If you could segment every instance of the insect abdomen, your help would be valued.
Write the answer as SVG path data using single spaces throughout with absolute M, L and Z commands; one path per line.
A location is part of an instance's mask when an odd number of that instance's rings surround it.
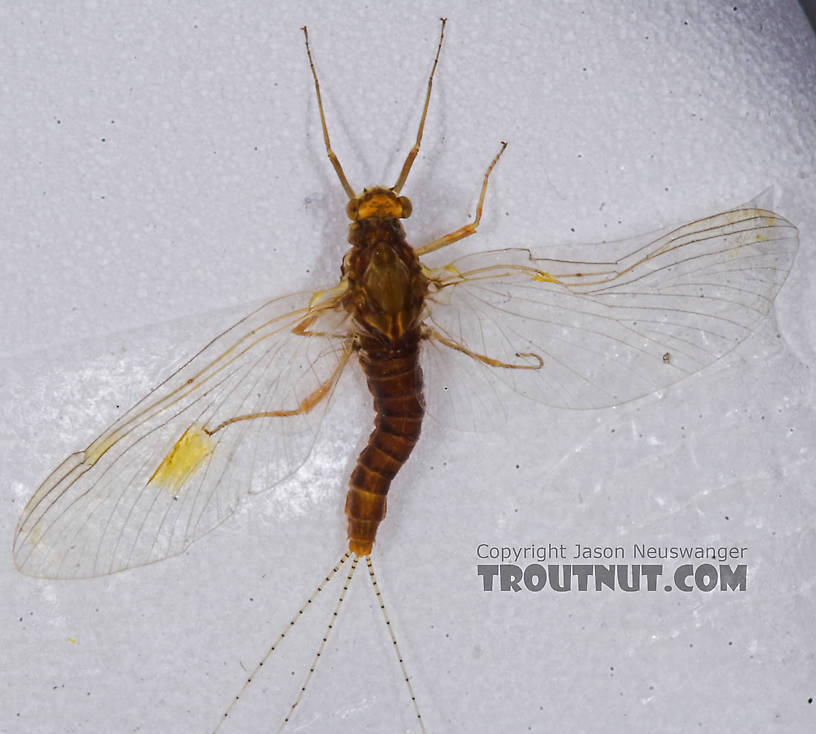
M 371 553 L 378 526 L 386 515 L 386 496 L 392 480 L 409 456 L 419 438 L 424 411 L 422 400 L 422 373 L 418 361 L 419 353 L 418 340 L 408 340 L 408 345 L 395 349 L 387 348 L 363 338 L 360 348 L 360 363 L 366 376 L 369 389 L 373 396 L 376 414 L 374 431 L 370 434 L 366 448 L 361 453 L 350 479 L 345 509 L 348 520 L 349 550 L 359 556 Z

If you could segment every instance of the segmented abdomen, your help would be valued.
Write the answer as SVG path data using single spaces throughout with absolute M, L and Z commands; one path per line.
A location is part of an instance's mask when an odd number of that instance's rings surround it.
M 407 334 L 399 348 L 389 348 L 368 337 L 360 337 L 359 360 L 367 379 L 369 389 L 374 397 L 375 427 L 358 459 L 350 480 L 345 509 L 348 520 L 349 550 L 359 556 L 371 553 L 378 526 L 386 514 L 386 496 L 392 480 L 409 456 L 419 438 L 424 411 L 422 400 L 422 373 L 419 364 L 419 333 L 412 338 Z

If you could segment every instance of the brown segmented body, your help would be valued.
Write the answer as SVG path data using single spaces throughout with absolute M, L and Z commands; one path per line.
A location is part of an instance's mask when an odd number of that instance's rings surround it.
M 386 498 L 391 482 L 409 456 L 419 438 L 424 412 L 422 394 L 422 373 L 418 361 L 421 336 L 420 317 L 423 310 L 427 281 L 415 253 L 405 240 L 403 228 L 396 218 L 375 216 L 352 222 L 349 239 L 353 247 L 344 260 L 343 273 L 348 279 L 349 290 L 344 304 L 355 320 L 355 347 L 371 393 L 374 397 L 375 427 L 351 474 L 345 508 L 348 521 L 349 550 L 359 556 L 371 553 L 378 526 L 386 514 Z M 369 192 L 370 200 L 395 201 L 386 192 L 374 189 Z

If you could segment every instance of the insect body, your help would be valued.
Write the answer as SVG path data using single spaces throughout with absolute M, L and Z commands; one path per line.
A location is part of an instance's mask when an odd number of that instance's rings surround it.
M 327 154 L 348 197 L 351 249 L 343 260 L 341 282 L 332 288 L 270 300 L 220 335 L 111 426 L 83 451 L 70 456 L 45 480 L 23 510 L 14 539 L 14 560 L 21 571 L 36 576 L 69 578 L 95 576 L 150 563 L 180 552 L 231 514 L 243 494 L 263 491 L 293 473 L 309 456 L 324 409 L 342 371 L 356 352 L 376 401 L 376 427 L 353 472 L 346 507 L 351 552 L 369 554 L 385 510 L 385 492 L 418 438 L 423 411 L 423 372 L 427 407 L 455 423 L 474 395 L 501 402 L 522 395 L 556 407 L 590 408 L 614 405 L 664 387 L 702 369 L 746 338 L 766 315 L 793 262 L 798 243 L 796 229 L 780 215 L 752 203 L 651 236 L 598 246 L 600 258 L 592 263 L 540 258 L 525 249 L 494 250 L 463 256 L 440 268 L 427 268 L 419 258 L 472 235 L 478 228 L 490 173 L 506 146 L 502 146 L 485 173 L 473 222 L 420 247 L 407 245 L 400 220 L 412 214 L 410 201 L 400 194 L 420 145 L 444 28 L 443 23 L 416 140 L 393 187 L 371 187 L 356 195 L 330 145 L 317 78 L 307 44 Z M 468 371 L 468 385 L 455 376 Z
M 428 281 L 413 250 L 405 241 L 403 229 L 396 217 L 357 219 L 351 226 L 350 241 L 353 248 L 344 260 L 343 273 L 349 284 L 346 306 L 353 315 L 358 328 L 354 343 L 371 392 L 375 399 L 376 425 L 351 477 L 346 503 L 349 549 L 357 555 L 370 554 L 378 525 L 385 515 L 387 493 L 391 480 L 410 454 L 419 436 L 424 410 L 422 400 L 422 374 L 419 362 L 422 317 Z M 363 194 L 361 205 L 353 208 L 358 212 L 372 200 L 383 201 L 378 207 L 401 216 L 406 206 L 388 190 L 376 189 Z
M 306 40 L 327 154 L 348 197 L 350 250 L 343 260 L 340 283 L 331 288 L 270 300 L 215 339 L 80 452 L 70 455 L 43 483 L 25 506 L 14 537 L 14 559 L 22 573 L 60 579 L 97 576 L 153 562 L 181 552 L 228 517 L 244 494 L 263 491 L 291 474 L 309 457 L 323 413 L 339 377 L 353 355 L 357 357 L 375 401 L 375 427 L 353 470 L 346 502 L 349 553 L 368 557 L 386 510 L 386 492 L 419 437 L 425 406 L 456 421 L 472 396 L 502 402 L 524 396 L 558 407 L 587 408 L 615 405 L 664 387 L 709 365 L 749 335 L 768 312 L 791 267 L 797 248 L 796 228 L 778 214 L 753 203 L 647 237 L 601 245 L 596 262 L 544 259 L 525 249 L 504 249 L 465 255 L 440 268 L 428 268 L 419 258 L 476 233 L 481 216 L 489 175 L 504 150 L 504 142 L 485 173 L 474 220 L 422 247 L 409 246 L 400 220 L 411 215 L 411 203 L 400 193 L 419 150 L 444 29 L 444 19 L 416 139 L 393 186 L 353 191 L 330 144 L 316 72 Z M 460 387 L 457 370 L 469 372 L 472 381 Z

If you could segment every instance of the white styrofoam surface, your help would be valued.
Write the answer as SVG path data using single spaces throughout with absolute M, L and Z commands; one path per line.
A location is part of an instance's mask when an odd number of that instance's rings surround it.
M 813 574 L 809 565 L 816 546 L 812 492 L 816 329 L 813 288 L 816 161 L 816 40 L 796 2 L 773 3 L 420 3 L 396 5 L 221 3 L 205 10 L 188 3 L 31 3 L 3 10 L 0 50 L 0 195 L 2 486 L 1 536 L 10 548 L 15 521 L 32 490 L 65 455 L 81 447 L 230 317 L 218 309 L 333 282 L 345 247 L 344 197 L 325 158 L 299 26 L 309 25 L 333 142 L 353 186 L 393 181 L 414 134 L 440 14 L 450 19 L 422 150 L 404 192 L 414 201 L 408 240 L 421 244 L 471 217 L 484 167 L 503 138 L 511 143 L 494 176 L 480 233 L 456 251 L 612 239 L 699 217 L 745 201 L 772 183 L 783 192 L 777 209 L 801 228 L 801 250 L 770 321 L 730 357 L 669 391 L 612 410 L 578 413 L 522 404 L 506 429 L 486 435 L 456 434 L 430 421 L 415 453 L 394 484 L 374 559 L 429 731 L 687 732 L 810 731 L 816 710 Z M 347 473 L 372 421 L 360 376 L 348 376 L 314 462 L 286 490 L 319 483 L 333 501 L 286 513 L 260 495 L 183 556 L 157 565 L 91 581 L 48 582 L 20 576 L 7 553 L 1 560 L 0 732 L 209 731 L 246 674 L 343 548 L 342 499 Z M 475 548 L 477 544 L 735 543 L 749 547 L 750 588 L 740 594 L 486 594 L 478 588 Z M 302 706 L 288 731 L 415 731 L 404 685 L 361 574 Z M 330 594 L 290 638 L 292 656 L 272 661 L 238 710 L 232 732 L 275 729 L 304 674 L 334 600 Z

